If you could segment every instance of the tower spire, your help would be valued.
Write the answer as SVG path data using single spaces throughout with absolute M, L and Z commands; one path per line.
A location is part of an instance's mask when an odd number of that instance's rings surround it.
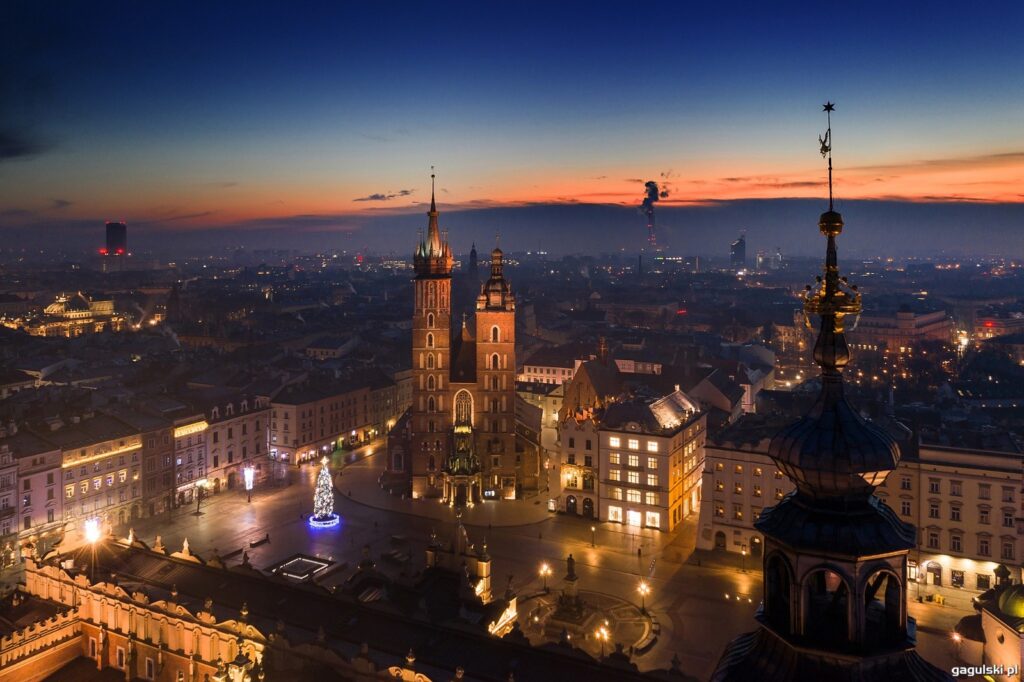
M 819 136 L 820 151 L 823 157 L 827 157 L 828 161 L 829 210 L 833 211 L 833 192 L 832 169 L 832 157 L 831 152 L 832 148 L 830 116 L 835 107 L 834 103 L 827 101 L 823 106 L 823 110 L 827 116 L 827 129 L 824 137 Z
M 430 210 L 428 214 L 429 219 L 428 223 L 427 246 L 427 254 L 431 256 L 442 256 L 442 240 L 438 224 L 438 213 L 436 206 L 434 189 L 435 185 L 435 174 L 433 173 L 434 167 L 431 165 L 431 181 L 432 185 L 431 204 Z

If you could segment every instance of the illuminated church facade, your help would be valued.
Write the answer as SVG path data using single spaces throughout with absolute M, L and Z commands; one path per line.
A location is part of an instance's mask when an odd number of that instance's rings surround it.
M 537 443 L 525 435 L 532 429 L 517 429 L 517 419 L 521 420 L 533 408 L 516 397 L 515 297 L 504 274 L 504 254 L 497 246 L 491 253 L 490 276 L 480 287 L 471 321 L 464 316 L 456 330 L 453 323 L 452 286 L 453 255 L 445 232 L 439 228 L 439 215 L 432 192 L 427 231 L 414 252 L 414 304 L 412 330 L 413 401 L 410 408 L 389 435 L 388 474 L 406 479 L 412 498 L 436 498 L 458 507 L 490 499 L 515 499 L 538 485 L 539 459 Z

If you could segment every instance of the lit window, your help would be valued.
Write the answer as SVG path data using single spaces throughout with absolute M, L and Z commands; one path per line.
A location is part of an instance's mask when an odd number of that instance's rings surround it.
M 609 463 L 613 465 L 620 465 L 620 453 L 614 452 L 609 454 Z
M 627 497 L 627 501 L 634 503 L 640 503 L 641 499 L 641 495 L 640 491 L 636 490 L 627 490 L 626 493 Z
M 756 497 L 761 497 L 762 495 L 762 490 L 760 485 L 754 485 L 753 488 L 753 496 Z
M 119 482 L 123 483 L 126 481 L 127 475 L 127 471 L 125 470 L 120 470 L 118 474 L 118 478 Z
M 611 488 L 611 498 L 615 500 L 622 500 L 622 488 Z
M 628 448 L 632 450 L 639 450 L 639 439 L 628 439 Z
M 609 471 L 609 479 L 613 481 L 621 481 L 621 471 L 617 469 L 613 469 Z
M 631 484 L 639 484 L 639 472 L 635 471 L 627 471 L 627 481 Z
M 715 471 L 722 471 L 724 470 L 724 466 L 722 462 L 716 462 L 715 465 Z
M 608 506 L 608 520 L 612 522 L 622 522 L 622 508 L 617 506 Z
M 647 460 L 647 468 L 652 469 L 658 469 L 658 459 L 650 456 Z
M 633 467 L 639 467 L 639 456 L 631 453 L 628 457 L 628 466 Z
M 658 443 L 655 441 L 647 441 L 647 452 L 658 452 L 659 450 Z
M 649 527 L 660 528 L 660 513 L 656 512 L 646 512 L 646 526 Z
M 80 485 L 82 494 L 83 494 L 87 493 L 89 489 L 89 485 L 88 481 L 82 481 Z
M 102 481 L 99 477 L 93 479 L 93 487 L 95 490 L 99 490 L 101 486 Z
M 609 447 L 617 448 L 621 447 L 621 439 L 618 437 L 612 436 L 614 437 L 609 437 Z
M 743 466 L 738 464 L 736 465 L 735 466 L 735 474 L 742 474 L 743 472 Z
M 645 495 L 645 504 L 654 506 L 659 504 L 659 494 L 651 492 L 647 492 Z
M 66 498 L 72 498 L 74 495 L 74 485 L 68 485 L 65 490 Z
M 647 474 L 647 486 L 658 486 L 658 474 Z
M 742 484 L 737 482 L 738 483 L 734 483 L 734 494 L 742 494 L 743 492 L 743 488 Z
M 720 503 L 715 503 L 715 516 L 717 517 L 724 518 L 724 506 Z

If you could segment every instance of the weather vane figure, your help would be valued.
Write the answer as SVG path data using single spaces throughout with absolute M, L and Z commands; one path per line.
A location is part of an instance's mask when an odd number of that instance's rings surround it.
M 829 210 L 831 211 L 833 207 L 832 178 L 832 163 L 831 152 L 832 148 L 831 139 L 831 130 L 830 115 L 836 106 L 830 101 L 823 104 L 823 109 L 827 115 L 827 128 L 826 133 L 818 138 L 822 157 L 828 159 L 829 185 L 829 201 L 830 199 Z

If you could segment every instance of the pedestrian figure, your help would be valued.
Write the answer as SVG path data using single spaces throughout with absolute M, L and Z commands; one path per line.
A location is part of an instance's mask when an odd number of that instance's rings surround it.
M 637 554 L 638 558 L 641 558 L 642 554 L 642 551 L 640 547 L 638 547 L 637 550 Z

